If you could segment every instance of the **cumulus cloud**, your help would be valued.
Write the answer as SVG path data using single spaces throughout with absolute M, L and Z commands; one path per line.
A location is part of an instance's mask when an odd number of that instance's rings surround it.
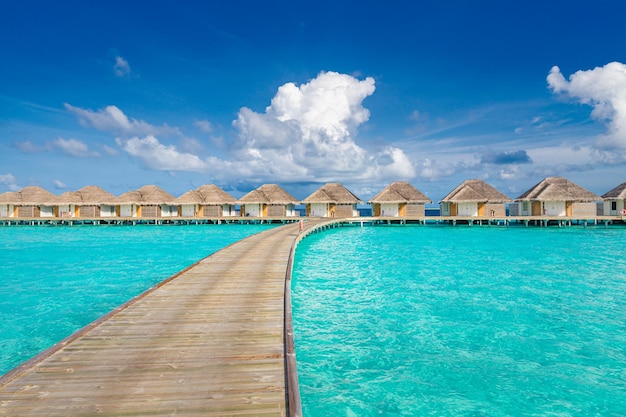
M 84 143 L 75 139 L 67 139 L 59 138 L 51 143 L 51 147 L 57 148 L 63 153 L 69 156 L 80 158 L 94 157 L 98 157 L 99 153 L 90 151 L 86 143 Z
M 66 103 L 65 108 L 70 112 L 76 115 L 82 125 L 93 127 L 99 130 L 127 136 L 166 135 L 181 135 L 179 128 L 171 127 L 166 124 L 159 126 L 155 126 L 144 121 L 129 118 L 118 107 L 111 105 L 97 111 L 76 107 Z
M 419 176 L 428 179 L 433 179 L 451 176 L 463 171 L 475 168 L 478 164 L 477 161 L 461 159 L 457 160 L 441 161 L 434 158 L 425 158 L 419 165 Z
M 594 119 L 606 122 L 607 132 L 596 140 L 596 146 L 601 149 L 609 149 L 626 150 L 626 65 L 618 62 L 613 62 L 601 67 L 597 67 L 591 70 L 577 71 L 566 80 L 558 67 L 554 65 L 547 78 L 548 85 L 554 93 L 561 94 L 577 100 L 582 103 L 593 107 L 591 115 Z
M 127 78 L 130 76 L 131 70 L 130 66 L 127 60 L 120 56 L 115 57 L 115 63 L 113 69 L 115 75 L 120 78 Z
M 172 171 L 205 172 L 209 170 L 210 166 L 208 162 L 193 154 L 179 151 L 175 146 L 161 144 L 156 137 L 150 135 L 143 138 L 135 137 L 126 140 L 117 137 L 116 142 L 123 150 L 143 163 L 146 167 L 157 170 Z
M 281 86 L 264 113 L 258 113 L 244 107 L 239 111 L 238 118 L 233 123 L 239 134 L 237 157 L 258 173 L 275 172 L 281 179 L 322 180 L 348 178 L 360 178 L 374 175 L 401 178 L 414 177 L 415 169 L 402 150 L 391 146 L 386 147 L 376 152 L 369 151 L 356 144 L 355 137 L 357 128 L 369 119 L 369 112 L 361 102 L 376 91 L 374 79 L 369 77 L 364 80 L 359 80 L 349 75 L 332 72 L 323 72 L 309 82 L 298 86 L 293 83 L 288 83 Z
M 513 151 L 497 153 L 490 150 L 483 152 L 481 159 L 481 163 L 487 163 L 499 165 L 510 164 L 520 164 L 531 163 L 532 161 L 528 154 L 525 150 Z
M 373 78 L 358 79 L 349 75 L 332 72 L 322 72 L 317 77 L 302 85 L 288 83 L 280 86 L 264 112 L 256 112 L 243 106 L 232 124 L 236 130 L 236 138 L 226 141 L 220 136 L 210 138 L 210 148 L 221 152 L 220 156 L 206 156 L 206 145 L 195 139 L 184 136 L 179 129 L 164 124 L 159 126 L 128 117 L 122 110 L 112 105 L 96 111 L 65 104 L 65 108 L 84 125 L 115 134 L 118 148 L 149 169 L 167 171 L 182 171 L 206 173 L 214 179 L 226 178 L 242 180 L 253 178 L 257 181 L 295 182 L 362 181 L 374 179 L 381 181 L 413 178 L 417 172 L 414 164 L 403 150 L 395 146 L 379 144 L 376 149 L 367 149 L 359 145 L 355 138 L 359 127 L 369 120 L 370 112 L 363 105 L 363 101 L 375 92 L 375 83 Z M 214 126 L 207 120 L 194 120 L 193 125 L 202 132 L 213 134 Z M 88 151 L 80 148 L 77 143 L 64 143 L 66 151 L 72 144 L 77 156 Z M 163 140 L 168 135 L 179 136 L 176 145 Z M 112 154 L 111 150 L 105 147 L 104 152 Z
M 8 174 L 0 174 L 0 184 L 1 184 L 6 187 L 11 191 L 17 191 L 21 188 L 17 185 L 17 181 L 15 177 L 15 176 L 10 173 L 6 173 Z
M 211 122 L 207 120 L 198 120 L 194 121 L 194 126 L 196 126 L 201 132 L 206 133 L 211 133 L 213 130 L 213 126 Z

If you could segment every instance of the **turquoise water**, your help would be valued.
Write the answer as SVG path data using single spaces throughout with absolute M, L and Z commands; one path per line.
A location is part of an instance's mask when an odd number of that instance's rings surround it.
M 434 227 L 410 227 L 357 227 L 337 229 L 305 238 L 297 248 L 292 291 L 297 362 L 304 414 L 308 417 L 335 416 L 626 416 L 626 228 Z
M 165 226 L 136 226 L 0 227 L 0 375 L 6 372 L 171 275 L 235 241 L 271 227 L 267 225 L 222 225 Z

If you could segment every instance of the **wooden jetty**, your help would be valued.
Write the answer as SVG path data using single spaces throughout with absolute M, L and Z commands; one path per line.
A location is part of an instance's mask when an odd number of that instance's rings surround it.
M 242 240 L 202 260 L 144 293 L 0 378 L 0 416 L 243 416 L 301 416 L 292 338 L 289 293 L 292 255 L 297 242 L 321 221 L 309 221 L 280 226 Z

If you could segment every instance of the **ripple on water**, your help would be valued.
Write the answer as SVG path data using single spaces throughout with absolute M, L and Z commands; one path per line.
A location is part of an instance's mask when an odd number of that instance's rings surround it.
M 626 293 L 626 241 L 621 228 L 556 228 L 370 227 L 336 229 L 309 237 L 299 244 L 294 270 L 293 291 L 294 319 L 298 367 L 304 412 L 307 416 L 349 415 L 368 416 L 513 416 L 518 415 L 553 416 L 626 415 L 626 298 L 618 295 Z

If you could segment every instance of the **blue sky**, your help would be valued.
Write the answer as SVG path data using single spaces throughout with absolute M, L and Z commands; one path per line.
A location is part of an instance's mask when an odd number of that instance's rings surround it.
M 0 193 L 37 184 L 57 194 L 95 184 L 116 195 L 153 183 L 176 196 L 204 184 L 215 183 L 237 197 L 264 183 L 278 183 L 298 198 L 304 198 L 324 183 L 339 181 L 365 200 L 394 180 L 407 180 L 436 202 L 465 179 L 481 178 L 513 198 L 551 174 L 563 176 L 600 195 L 626 180 L 626 40 L 623 26 L 626 4 L 620 1 L 578 2 L 447 1 L 443 2 L 301 1 L 175 2 L 68 1 L 48 2 L 27 0 L 2 4 L 0 16 Z

